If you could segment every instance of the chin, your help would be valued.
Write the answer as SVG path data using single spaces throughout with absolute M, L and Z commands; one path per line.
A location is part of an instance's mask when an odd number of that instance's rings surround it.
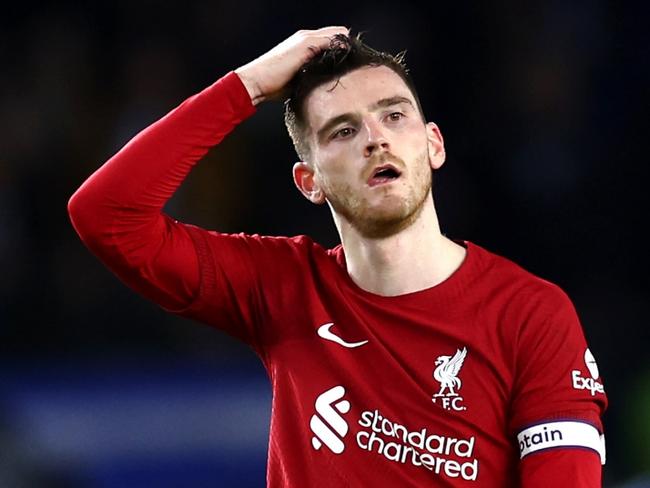
M 400 205 L 383 205 L 379 208 L 369 209 L 365 215 L 360 215 L 351 222 L 361 235 L 368 238 L 385 238 L 397 234 L 407 228 L 415 222 L 421 213 L 422 205 L 410 210 L 401 200 Z
M 333 212 L 342 218 L 361 235 L 367 238 L 383 238 L 392 236 L 407 228 L 415 222 L 422 212 L 428 191 L 424 187 L 421 192 L 412 192 L 406 195 L 399 192 L 387 192 L 382 195 L 374 195 L 369 198 L 350 198 L 350 192 L 328 192 L 328 201 Z
M 366 218 L 365 220 L 377 222 L 379 224 L 383 222 L 387 225 L 391 225 L 399 222 L 403 220 L 407 220 L 413 212 L 401 205 L 394 205 L 383 205 L 380 207 L 374 209 L 370 209 L 366 214 Z

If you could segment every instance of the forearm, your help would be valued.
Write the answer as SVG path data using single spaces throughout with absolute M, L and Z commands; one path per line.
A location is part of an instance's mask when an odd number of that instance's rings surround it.
M 243 119 L 253 113 L 253 108 L 237 76 L 231 73 L 200 93 L 189 98 L 178 107 L 137 135 L 83 183 L 70 200 L 68 207 L 73 224 L 84 240 L 96 238 L 108 231 L 148 225 L 160 216 L 160 211 L 193 167 L 205 154 L 209 148 L 217 144 Z
M 73 225 L 83 241 L 98 257 L 131 286 L 142 291 L 142 284 L 137 283 L 139 276 L 143 279 L 155 272 L 148 268 L 155 266 L 154 258 L 169 267 L 175 262 L 172 258 L 179 248 L 189 249 L 189 236 L 181 231 L 174 221 L 162 213 L 162 209 L 194 166 L 212 146 L 216 145 L 240 122 L 255 111 L 248 94 L 236 74 L 230 73 L 200 93 L 188 99 L 168 114 L 138 134 L 84 182 L 69 201 L 68 208 Z M 180 271 L 186 281 L 198 281 L 198 270 Z M 161 273 L 166 276 L 175 271 L 167 269 Z

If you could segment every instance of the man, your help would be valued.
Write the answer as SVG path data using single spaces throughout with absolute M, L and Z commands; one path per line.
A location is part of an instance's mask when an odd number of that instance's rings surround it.
M 341 26 L 297 32 L 263 56 L 231 72 L 136 136 L 82 185 L 68 203 L 72 222 L 86 245 L 131 287 L 169 311 L 213 325 L 249 343 L 263 361 L 272 382 L 273 404 L 268 463 L 269 487 L 338 487 L 467 486 L 496 487 L 599 486 L 604 452 L 601 417 L 607 403 L 599 373 L 570 300 L 560 289 L 470 242 L 450 240 L 440 232 L 431 190 L 432 172 L 445 162 L 443 139 L 437 125 L 425 122 L 417 95 L 400 57 L 375 52 Z M 292 170 L 296 186 L 311 202 L 329 205 L 343 245 L 327 251 L 303 235 L 295 238 L 225 235 L 177 222 L 160 211 L 197 161 L 265 100 L 287 96 L 285 119 L 301 160 Z

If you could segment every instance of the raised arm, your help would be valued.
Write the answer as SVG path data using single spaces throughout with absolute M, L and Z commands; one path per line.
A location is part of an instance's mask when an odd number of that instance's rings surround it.
M 201 276 L 192 227 L 180 223 L 161 212 L 163 207 L 193 167 L 211 147 L 217 144 L 239 123 L 255 111 L 254 104 L 281 96 L 284 88 L 300 66 L 328 44 L 335 34 L 349 32 L 345 27 L 330 27 L 321 29 L 297 32 L 264 55 L 228 74 L 201 92 L 184 101 L 181 105 L 137 135 L 84 182 L 71 198 L 67 207 L 74 227 L 87 247 L 131 288 L 160 304 L 165 309 L 176 311 L 184 309 L 197 295 Z

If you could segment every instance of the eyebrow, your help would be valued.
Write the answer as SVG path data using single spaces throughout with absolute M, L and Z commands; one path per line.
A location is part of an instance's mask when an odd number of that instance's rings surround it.
M 324 135 L 337 125 L 343 122 L 353 120 L 356 116 L 351 112 L 347 112 L 328 119 L 325 123 L 317 132 L 317 139 L 322 139 Z M 372 111 L 376 110 L 380 108 L 384 108 L 403 103 L 407 104 L 414 108 L 412 103 L 408 98 L 401 96 L 394 96 L 390 97 L 384 98 L 373 103 L 369 108 Z

